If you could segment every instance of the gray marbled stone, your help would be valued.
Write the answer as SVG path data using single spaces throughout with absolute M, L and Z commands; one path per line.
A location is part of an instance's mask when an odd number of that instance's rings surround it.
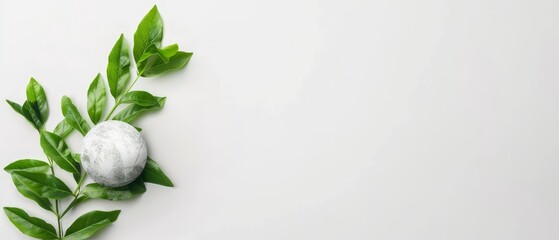
M 83 168 L 94 181 L 100 184 L 110 187 L 117 187 L 126 185 L 135 180 L 141 173 L 145 166 L 147 158 L 147 150 L 145 142 L 140 134 L 135 128 L 128 124 L 120 121 L 107 121 L 97 125 L 88 132 L 83 141 L 83 150 L 81 158 Z

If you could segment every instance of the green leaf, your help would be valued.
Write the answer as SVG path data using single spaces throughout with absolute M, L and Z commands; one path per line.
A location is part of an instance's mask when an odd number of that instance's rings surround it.
M 73 153 L 71 154 L 75 161 L 79 163 L 81 163 L 81 155 L 78 153 Z
M 10 207 L 4 207 L 4 211 L 6 215 L 13 224 L 23 233 L 27 235 L 35 238 L 44 239 L 57 239 L 56 229 L 51 225 L 39 218 L 29 216 L 24 210 L 18 208 Z
M 79 184 L 80 180 L 82 180 L 82 177 L 86 177 L 82 174 L 83 171 L 81 167 L 81 155 L 77 153 L 72 153 L 71 155 L 74 160 L 75 160 L 75 164 L 74 165 L 78 171 L 78 173 L 73 173 L 73 177 L 75 181 L 75 182 Z
M 68 206 L 65 211 L 61 214 L 61 218 L 70 210 L 77 206 L 83 202 L 87 201 L 89 198 L 85 196 L 81 196 L 79 197 L 74 199 Z
M 127 123 L 131 123 L 141 116 L 144 112 L 156 110 L 161 109 L 164 105 L 166 98 L 167 97 L 156 97 L 160 105 L 156 106 L 152 106 L 148 107 L 144 106 L 140 106 L 135 104 L 130 105 L 125 108 L 112 118 L 114 119 L 112 120 L 117 120 L 127 122 Z
M 18 171 L 12 172 L 12 178 L 16 184 L 23 184 L 34 192 L 38 195 L 42 197 L 53 199 L 61 199 L 68 196 L 72 195 L 72 192 L 66 184 L 56 177 L 50 174 Z
M 47 131 L 42 131 L 40 138 L 40 144 L 46 156 L 56 162 L 58 166 L 67 171 L 71 173 L 79 173 L 79 171 L 76 167 L 76 160 L 72 157 L 71 152 L 66 144 L 62 138 L 55 134 L 51 133 Z
M 157 50 L 162 59 L 166 62 L 168 62 L 171 57 L 172 57 L 178 52 L 179 48 L 177 44 L 176 43 L 171 45 L 158 49 Z
M 135 104 L 141 106 L 159 106 L 159 104 L 158 99 L 151 94 L 147 92 L 143 91 L 133 91 L 124 95 L 121 99 L 121 103 Z
M 154 6 L 141 21 L 134 35 L 134 41 L 133 54 L 136 61 L 138 63 L 143 54 L 147 51 L 149 47 L 153 45 L 154 47 L 159 48 L 163 37 L 163 22 L 159 12 L 156 5 Z M 140 71 L 140 67 L 142 66 L 138 66 L 138 70 Z
M 151 45 L 145 50 L 143 54 L 137 62 L 139 73 L 143 72 L 147 69 L 151 68 L 160 58 L 164 63 L 168 63 L 171 57 L 173 57 L 178 51 L 178 44 L 173 44 L 162 48 L 157 48 L 155 45 Z
M 65 120 L 67 119 L 63 119 L 55 128 L 53 132 L 55 134 L 59 136 L 63 139 L 67 137 L 69 135 L 74 131 L 74 128 Z
M 144 182 L 148 182 L 165 186 L 169 187 L 173 187 L 174 186 L 172 182 L 171 181 L 161 169 L 160 167 L 155 161 L 148 157 L 145 167 L 141 175 L 141 177 Z
M 33 104 L 27 101 L 25 101 L 22 107 L 22 114 L 39 132 L 42 127 L 43 124 L 40 118 L 40 116 L 36 109 L 32 107 Z
M 112 96 L 116 99 L 126 91 L 126 88 L 130 79 L 130 57 L 129 48 L 126 40 L 123 34 L 121 34 L 111 51 L 108 58 L 107 75 L 110 91 Z
M 78 171 L 78 173 L 73 173 L 72 176 L 73 174 L 73 179 L 74 179 L 76 183 L 80 183 L 79 182 L 81 179 L 82 175 L 82 171 L 81 166 L 78 162 L 77 159 L 74 165 L 75 167 Z M 74 159 L 76 159 L 75 156 Z
M 32 104 L 27 101 L 22 106 L 16 103 L 6 99 L 6 102 L 10 105 L 12 109 L 24 117 L 32 124 L 35 129 L 40 130 L 43 124 L 41 120 L 37 110 L 33 106 L 33 105 L 37 106 L 37 104 Z
M 145 185 L 139 178 L 130 184 L 122 187 L 112 188 L 108 187 L 95 183 L 89 184 L 85 186 L 82 190 L 82 194 L 92 199 L 103 199 L 115 201 L 120 200 L 125 200 L 133 198 L 140 194 L 144 193 L 146 190 Z
M 85 121 L 79 112 L 76 107 L 72 102 L 71 99 L 66 96 L 65 95 L 62 99 L 62 111 L 65 118 L 68 123 L 69 124 L 83 135 L 85 136 L 90 129 L 90 125 Z
M 33 78 L 31 78 L 27 87 L 26 91 L 27 101 L 31 103 L 36 103 L 36 109 L 42 123 L 45 124 L 48 117 L 49 112 L 48 103 L 44 90 L 40 84 Z
M 17 190 L 25 197 L 34 201 L 42 208 L 48 211 L 52 211 L 52 205 L 48 198 L 45 198 L 40 196 L 32 189 L 18 178 L 14 177 L 14 175 L 11 175 Z
M 91 211 L 81 216 L 77 219 L 71 225 L 67 230 L 65 235 L 64 240 L 82 240 L 87 239 L 93 235 L 100 230 L 106 227 L 112 223 L 116 221 L 120 213 L 120 210 L 116 210 L 108 212 L 100 211 Z
M 38 116 L 36 111 L 31 105 L 31 104 L 26 101 L 24 104 L 24 107 L 16 103 L 6 99 L 6 102 L 10 105 L 13 110 L 21 115 L 28 120 L 28 122 L 32 124 L 35 129 L 40 130 L 41 126 L 43 125 L 41 121 L 39 116 Z M 25 111 L 24 109 L 25 106 Z
M 101 74 L 98 74 L 90 85 L 88 90 L 87 97 L 87 108 L 89 116 L 91 120 L 96 125 L 102 117 L 104 111 L 106 106 L 106 94 L 105 85 Z
M 193 54 L 193 53 L 189 52 L 185 52 L 179 51 L 166 62 L 162 58 L 158 58 L 152 63 L 150 67 L 144 69 L 141 73 L 141 77 L 150 77 L 162 74 L 171 71 L 178 70 L 184 67 L 189 61 Z
M 6 101 L 11 107 L 14 111 L 18 113 L 23 115 L 22 113 L 22 109 L 21 105 L 18 104 L 7 99 L 6 100 Z
M 143 131 L 141 130 L 143 129 L 139 127 L 135 127 L 135 126 L 133 127 L 139 132 Z
M 16 171 L 34 172 L 39 173 L 45 173 L 49 171 L 50 167 L 48 163 L 43 161 L 31 159 L 23 159 L 14 162 L 5 167 L 4 170 L 9 173 Z
M 192 56 L 192 53 L 180 52 L 179 53 L 177 44 L 173 44 L 163 48 L 161 48 L 161 43 L 163 35 L 163 22 L 156 6 L 154 6 L 147 15 L 143 18 L 136 31 L 134 37 L 134 47 L 133 51 L 138 71 L 142 77 L 149 77 L 161 74 L 170 71 L 180 69 L 186 65 Z

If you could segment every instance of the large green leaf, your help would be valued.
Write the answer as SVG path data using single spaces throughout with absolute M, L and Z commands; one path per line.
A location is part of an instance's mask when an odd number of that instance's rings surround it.
M 153 45 L 154 47 L 159 48 L 163 37 L 163 22 L 159 12 L 155 5 L 146 15 L 141 21 L 134 35 L 134 39 L 133 54 L 136 61 L 138 63 L 143 54 Z M 139 72 L 142 66 L 138 65 Z
M 61 199 L 68 196 L 72 195 L 72 192 L 66 184 L 55 176 L 50 174 L 29 172 L 17 171 L 12 172 L 12 177 L 15 184 L 23 184 L 34 192 L 38 195 L 42 197 L 53 199 Z
M 112 96 L 116 99 L 125 92 L 127 86 L 130 79 L 130 57 L 129 48 L 126 40 L 122 34 L 121 35 L 109 54 L 107 70 L 107 75 L 110 91 Z
M 141 175 L 141 177 L 144 182 L 148 182 L 165 186 L 169 187 L 173 187 L 174 186 L 172 182 L 171 181 L 161 169 L 160 167 L 155 161 L 148 157 L 145 167 Z
M 90 129 L 90 126 L 81 115 L 76 107 L 72 102 L 70 98 L 66 96 L 65 95 L 62 99 L 62 111 L 65 118 L 68 123 L 69 124 L 83 135 L 85 136 Z
M 189 61 L 193 54 L 193 53 L 189 52 L 185 52 L 179 51 L 166 62 L 163 58 L 159 57 L 154 59 L 152 63 L 148 63 L 149 67 L 144 68 L 141 75 L 143 77 L 150 77 L 162 74 L 171 71 L 178 70 L 184 67 Z
M 90 85 L 88 90 L 87 97 L 87 108 L 89 116 L 91 120 L 96 125 L 102 117 L 104 111 L 106 106 L 106 91 L 104 81 L 101 75 L 102 74 L 98 74 Z
M 123 121 L 129 123 L 131 123 L 137 119 L 139 117 L 145 112 L 150 111 L 161 109 L 164 105 L 166 98 L 167 97 L 156 97 L 159 104 L 158 106 L 141 106 L 134 104 L 129 105 L 112 118 L 115 120 Z
M 42 208 L 48 211 L 52 211 L 52 203 L 48 200 L 50 199 L 39 196 L 36 192 L 23 182 L 22 182 L 20 178 L 17 178 L 12 175 L 12 179 L 15 185 L 17 190 L 25 197 L 34 201 Z
M 49 112 L 48 103 L 44 90 L 40 84 L 33 78 L 31 78 L 27 86 L 26 92 L 27 100 L 28 102 L 33 103 L 43 124 L 45 123 L 48 117 Z
M 21 159 L 23 160 L 18 160 L 10 164 L 4 168 L 5 172 L 11 173 L 15 171 L 21 171 L 30 172 L 45 173 L 49 171 L 50 167 L 48 163 L 43 161 L 31 159 Z
M 82 240 L 87 239 L 93 235 L 100 230 L 106 227 L 112 223 L 112 222 L 116 221 L 120 213 L 120 210 L 116 210 L 108 212 L 100 211 L 91 211 L 81 216 L 73 222 L 67 230 L 65 235 L 64 240 Z
M 65 120 L 67 119 L 63 119 L 60 123 L 57 124 L 53 132 L 55 134 L 59 136 L 63 139 L 67 137 L 69 135 L 74 131 L 74 128 Z
M 18 208 L 10 207 L 4 207 L 4 211 L 6 215 L 13 224 L 23 233 L 27 235 L 35 238 L 44 239 L 57 239 L 56 229 L 51 225 L 39 218 L 29 216 L 24 210 Z
M 145 185 L 141 179 L 138 179 L 128 185 L 121 187 L 114 188 L 106 187 L 96 183 L 89 184 L 85 186 L 82 190 L 82 194 L 92 199 L 103 199 L 116 201 L 119 200 L 125 200 L 133 198 L 140 194 L 144 193 L 146 190 Z
M 25 101 L 22 107 L 22 114 L 39 132 L 43 125 L 43 123 L 41 120 L 40 115 L 37 111 L 37 108 L 35 108 L 31 105 L 36 105 L 36 103 L 31 103 L 27 101 Z
M 149 107 L 154 106 L 159 106 L 159 104 L 158 99 L 151 94 L 145 91 L 131 91 L 123 96 L 121 99 L 121 103 L 134 104 L 141 106 L 145 106 Z
M 76 162 L 72 156 L 71 152 L 66 144 L 62 138 L 55 134 L 47 131 L 42 131 L 40 138 L 40 144 L 46 156 L 56 162 L 58 166 L 67 171 L 71 173 L 79 173 L 79 171 L 76 167 Z

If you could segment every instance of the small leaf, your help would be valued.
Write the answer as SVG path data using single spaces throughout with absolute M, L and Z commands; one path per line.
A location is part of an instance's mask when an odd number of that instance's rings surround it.
M 110 91 L 112 96 L 116 99 L 125 92 L 127 86 L 130 79 L 130 57 L 129 48 L 126 40 L 122 33 L 109 54 L 107 70 L 107 75 Z
M 47 122 L 46 121 L 48 117 L 49 112 L 48 103 L 44 90 L 40 84 L 33 78 L 31 78 L 28 85 L 27 86 L 26 93 L 27 97 L 27 101 L 31 103 L 36 103 L 36 109 L 40 118 L 40 119 L 43 124 Z
M 145 167 L 141 175 L 141 177 L 144 182 L 148 182 L 165 186 L 169 187 L 173 187 L 174 186 L 172 182 L 171 181 L 161 169 L 160 167 L 155 161 L 148 157 Z
M 165 62 L 163 59 L 159 58 L 153 62 L 149 68 L 145 68 L 141 73 L 141 77 L 150 77 L 162 74 L 171 71 L 178 70 L 184 67 L 189 61 L 193 54 L 193 53 L 180 51 L 170 58 L 168 62 Z
M 141 130 L 143 129 L 139 127 L 135 127 L 135 126 L 133 127 L 139 132 L 143 131 Z
M 161 18 L 160 13 L 155 5 L 146 15 L 141 21 L 134 35 L 134 41 L 133 54 L 136 61 L 138 63 L 143 54 L 147 51 L 149 47 L 153 45 L 157 48 L 161 47 L 161 43 L 163 36 L 163 22 Z M 138 70 L 140 71 L 140 66 L 138 66 Z
M 53 132 L 55 134 L 59 136 L 63 139 L 67 137 L 69 135 L 74 131 L 74 128 L 65 120 L 67 119 L 63 119 L 55 128 Z
M 149 107 L 141 106 L 134 104 L 128 106 L 121 111 L 116 115 L 113 118 L 113 120 L 117 120 L 122 121 L 129 123 L 131 123 L 141 116 L 143 112 L 150 111 L 161 109 L 164 105 L 166 98 L 167 97 L 156 97 L 159 103 L 159 105 L 157 106 L 153 106 Z
M 135 180 L 135 181 L 128 185 L 121 187 L 114 188 L 106 187 L 96 183 L 89 184 L 84 187 L 82 191 L 82 194 L 92 199 L 103 199 L 115 201 L 120 200 L 125 200 L 133 198 L 140 194 L 144 193 L 146 190 L 144 183 L 139 179 Z
M 70 203 L 66 209 L 61 215 L 62 218 L 70 210 L 77 206 L 83 202 L 87 201 L 89 198 L 85 196 L 81 196 L 77 198 L 76 198 Z
M 173 44 L 162 48 L 158 48 L 154 45 L 150 45 L 144 52 L 140 59 L 137 61 L 138 69 L 140 73 L 152 67 L 160 58 L 164 63 L 168 63 L 171 57 L 173 57 L 178 51 L 178 44 Z
M 98 74 L 90 85 L 88 90 L 87 97 L 87 108 L 89 116 L 91 120 L 96 125 L 102 117 L 104 111 L 106 106 L 106 92 L 104 82 L 101 74 Z
M 71 154 L 74 159 L 76 162 L 81 163 L 81 155 L 77 153 L 73 153 Z
M 43 125 L 43 124 L 40 118 L 40 116 L 35 108 L 32 107 L 32 104 L 27 101 L 25 101 L 22 107 L 22 113 L 23 115 L 39 132 Z
M 76 183 L 79 184 L 85 176 L 84 177 L 83 172 L 80 162 L 81 164 L 81 155 L 76 153 L 72 153 L 71 155 L 74 160 L 75 160 L 75 164 L 74 165 L 75 167 L 78 171 L 78 173 L 73 173 L 73 177 Z
M 179 48 L 177 44 L 176 43 L 157 50 L 162 59 L 166 62 L 168 62 L 171 57 L 172 57 L 178 52 Z
M 6 100 L 6 101 L 11 107 L 14 111 L 20 114 L 22 114 L 22 109 L 21 105 L 18 104 L 7 99 Z
M 112 223 L 112 222 L 116 221 L 120 213 L 120 210 L 117 210 L 108 212 L 100 211 L 91 211 L 81 216 L 77 219 L 71 225 L 67 230 L 65 235 L 64 240 L 82 240 L 87 239 L 93 235 L 100 230 L 106 227 Z
M 41 131 L 40 144 L 46 156 L 53 160 L 61 168 L 71 173 L 79 173 L 78 169 L 75 167 L 76 161 L 72 156 L 70 151 L 64 140 L 57 135 L 46 131 Z
M 74 165 L 75 167 L 78 171 L 78 173 L 73 173 L 72 176 L 73 174 L 73 179 L 74 179 L 76 183 L 80 183 L 79 182 L 81 179 L 82 175 L 82 171 L 81 166 L 78 162 L 77 160 Z
M 72 195 L 72 192 L 66 184 L 56 177 L 50 174 L 18 171 L 12 172 L 12 177 L 14 181 L 25 185 L 39 196 L 52 199 L 61 199 L 68 196 Z
M 51 225 L 39 218 L 29 216 L 24 210 L 18 208 L 10 207 L 4 207 L 4 211 L 7 216 L 12 223 L 23 233 L 27 235 L 35 238 L 44 239 L 58 239 L 56 229 Z
M 124 95 L 121 99 L 121 103 L 135 104 L 141 106 L 159 106 L 159 104 L 158 99 L 151 94 L 147 92 L 143 91 L 133 91 Z
M 39 130 L 42 125 L 42 123 L 36 113 L 35 109 L 28 103 L 26 104 L 29 106 L 25 106 L 25 102 L 24 105 L 26 109 L 25 112 L 22 106 L 16 103 L 9 100 L 5 101 L 10 105 L 13 110 L 21 115 L 28 120 L 28 122 L 32 124 L 35 129 Z
M 16 171 L 34 172 L 39 173 L 47 173 L 50 168 L 49 164 L 46 162 L 38 160 L 30 159 L 23 159 L 14 162 L 5 167 L 4 170 L 9 173 Z
M 71 99 L 66 96 L 65 95 L 62 99 L 62 111 L 65 118 L 68 123 L 69 124 L 83 135 L 85 136 L 90 129 L 90 128 L 89 124 L 85 121 L 79 112 L 76 107 L 72 102 Z
M 32 189 L 23 182 L 22 182 L 20 178 L 17 178 L 12 175 L 12 179 L 15 185 L 17 190 L 25 197 L 34 201 L 42 208 L 48 211 L 52 211 L 52 205 L 48 198 L 45 198 L 40 196 Z

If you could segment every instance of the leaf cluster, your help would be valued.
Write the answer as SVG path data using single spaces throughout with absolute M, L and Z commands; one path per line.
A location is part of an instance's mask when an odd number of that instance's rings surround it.
M 163 108 L 166 98 L 154 95 L 148 92 L 139 90 L 130 91 L 140 77 L 152 77 L 183 68 L 190 60 L 192 53 L 179 51 L 177 43 L 162 48 L 163 30 L 163 23 L 158 9 L 155 5 L 141 21 L 134 35 L 133 57 L 138 76 L 132 81 L 131 76 L 132 61 L 129 47 L 124 35 L 120 35 L 109 54 L 107 69 L 107 82 L 100 73 L 95 76 L 87 91 L 87 112 L 90 122 L 84 117 L 69 97 L 64 96 L 61 101 L 61 109 L 64 119 L 57 124 L 52 132 L 45 129 L 49 114 L 49 106 L 46 94 L 40 83 L 32 77 L 26 89 L 26 99 L 21 105 L 10 100 L 6 100 L 13 110 L 23 116 L 40 135 L 40 145 L 45 155 L 46 160 L 30 159 L 20 159 L 8 165 L 3 169 L 11 176 L 17 191 L 43 209 L 53 213 L 57 221 L 57 228 L 41 218 L 30 216 L 25 210 L 14 207 L 4 207 L 4 212 L 11 222 L 23 233 L 31 237 L 42 239 L 87 239 L 117 220 L 121 210 L 107 211 L 91 211 L 79 216 L 65 231 L 61 225 L 61 219 L 71 210 L 83 203 L 93 199 L 118 201 L 131 199 L 146 192 L 145 183 L 152 183 L 173 188 L 173 183 L 154 160 L 149 157 L 141 176 L 127 186 L 112 188 L 95 183 L 84 185 L 87 175 L 81 168 L 80 155 L 73 152 L 65 139 L 75 131 L 85 136 L 94 125 L 107 120 L 116 120 L 132 123 L 145 113 Z M 55 175 L 55 166 L 72 175 L 77 186 L 73 189 Z M 63 211 L 59 199 L 74 198 Z M 106 113 L 109 92 L 114 100 L 114 106 Z M 121 111 L 112 116 L 117 106 L 126 105 Z M 109 87 L 108 93 L 105 85 Z

